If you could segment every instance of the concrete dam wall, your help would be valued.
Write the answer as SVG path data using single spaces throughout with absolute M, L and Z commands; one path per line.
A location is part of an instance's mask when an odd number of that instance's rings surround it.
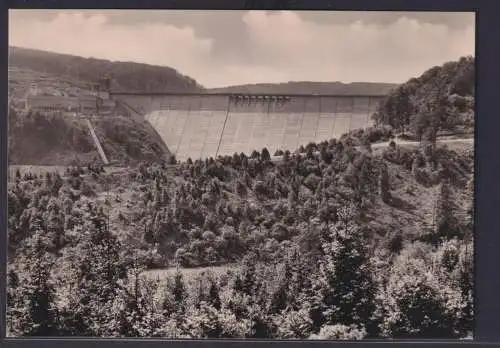
M 149 94 L 113 93 L 111 98 L 122 104 L 130 111 L 145 117 L 161 136 L 169 149 L 179 160 L 205 158 L 244 152 L 249 155 L 253 150 L 261 150 L 266 146 L 272 155 L 277 149 L 294 151 L 302 145 L 337 138 L 348 131 L 372 125 L 371 117 L 379 101 L 384 96 L 318 96 L 304 95 L 282 96 L 260 95 L 261 96 L 209 94 Z

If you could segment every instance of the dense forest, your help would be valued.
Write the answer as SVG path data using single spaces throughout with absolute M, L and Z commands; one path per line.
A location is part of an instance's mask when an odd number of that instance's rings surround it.
M 136 92 L 198 92 L 204 89 L 193 79 L 181 74 L 173 68 L 128 62 L 112 62 L 107 60 L 81 57 L 23 48 L 9 47 L 9 66 L 36 71 L 80 81 L 95 83 L 105 77 L 110 77 L 112 89 Z
M 393 145 L 378 155 L 335 141 L 317 145 L 320 155 L 314 155 L 314 146 L 310 146 L 305 157 L 285 154 L 283 162 L 272 163 L 266 150 L 250 159 L 241 155 L 211 160 L 184 163 L 177 167 L 143 166 L 126 174 L 111 176 L 91 168 L 69 170 L 67 178 L 57 174 L 41 177 L 20 174 L 9 190 L 9 331 L 17 335 L 62 335 L 204 337 L 349 338 L 382 337 L 465 337 L 472 329 L 472 194 L 473 152 L 442 148 L 409 150 Z M 225 273 L 212 275 L 209 271 L 192 279 L 184 279 L 182 269 L 163 282 L 140 277 L 143 269 L 170 266 L 195 267 L 222 264 L 234 265 Z
M 470 338 L 473 330 L 473 236 L 474 148 L 468 141 L 446 144 L 426 135 L 415 145 L 404 145 L 397 139 L 381 147 L 372 146 L 373 142 L 401 131 L 414 136 L 408 121 L 397 123 L 394 114 L 380 118 L 386 104 L 402 111 L 408 100 L 421 102 L 405 120 L 418 118 L 421 112 L 437 115 L 434 93 L 424 93 L 435 80 L 445 80 L 439 89 L 461 96 L 471 86 L 464 82 L 462 92 L 449 87 L 461 85 L 452 77 L 470 61 L 465 58 L 448 69 L 432 68 L 434 79 L 418 77 L 419 87 L 408 99 L 394 100 L 397 90 L 382 103 L 377 118 L 387 125 L 316 144 L 310 144 L 292 153 L 283 151 L 281 159 L 271 158 L 269 150 L 179 163 L 172 157 L 168 164 L 147 162 L 114 173 L 94 164 L 69 166 L 65 174 L 16 173 L 8 188 L 8 229 L 9 245 L 7 326 L 10 336 L 48 336 L 57 335 L 123 337 L 331 339 L 398 338 Z M 449 121 L 424 128 L 424 134 L 442 131 Z M 455 108 L 449 109 L 458 119 L 462 114 Z M 149 276 L 154 271 L 165 271 L 157 278 Z
M 385 124 L 403 132 L 407 131 L 415 136 L 418 140 L 435 138 L 440 132 L 453 131 L 468 131 L 473 133 L 475 112 L 475 57 L 463 57 L 456 61 L 448 62 L 441 66 L 436 66 L 428 70 L 419 77 L 411 79 L 393 90 L 385 99 L 381 101 L 377 111 L 373 116 L 374 120 L 380 124 Z

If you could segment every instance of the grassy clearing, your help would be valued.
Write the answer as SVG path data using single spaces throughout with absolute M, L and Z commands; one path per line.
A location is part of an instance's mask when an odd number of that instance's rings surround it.
M 474 139 L 468 138 L 439 138 L 437 144 L 438 148 L 446 147 L 451 150 L 464 150 L 469 149 L 474 147 Z M 371 145 L 374 155 L 378 155 L 382 154 L 384 150 L 389 146 L 389 142 L 384 142 Z M 412 141 L 396 141 L 397 145 L 403 148 L 410 149 L 418 148 L 420 146 L 420 142 Z

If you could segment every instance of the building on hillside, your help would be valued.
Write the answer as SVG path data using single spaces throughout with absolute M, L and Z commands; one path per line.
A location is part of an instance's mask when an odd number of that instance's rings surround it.
M 74 97 L 47 96 L 46 96 L 35 95 L 37 96 L 28 96 L 27 99 L 28 108 L 29 108 L 35 111 L 48 112 L 69 112 L 78 110 L 78 98 Z
M 65 112 L 91 114 L 96 114 L 101 112 L 110 113 L 115 105 L 114 101 L 100 98 L 96 96 L 90 95 L 75 97 L 49 96 L 44 96 L 36 95 L 36 96 L 27 96 L 27 103 L 29 108 L 36 111 L 47 112 Z
M 80 111 L 86 113 L 92 112 L 96 112 L 99 108 L 99 101 L 100 99 L 95 96 L 91 95 L 84 95 L 86 96 L 82 96 L 78 97 L 79 107 L 80 107 Z

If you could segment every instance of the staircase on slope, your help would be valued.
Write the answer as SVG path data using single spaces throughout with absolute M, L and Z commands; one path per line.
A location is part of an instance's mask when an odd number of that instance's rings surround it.
M 87 125 L 91 134 L 93 141 L 96 146 L 100 156 L 105 165 L 107 165 L 110 163 L 109 162 L 105 153 L 95 132 L 94 128 L 91 123 L 89 119 L 86 119 Z

